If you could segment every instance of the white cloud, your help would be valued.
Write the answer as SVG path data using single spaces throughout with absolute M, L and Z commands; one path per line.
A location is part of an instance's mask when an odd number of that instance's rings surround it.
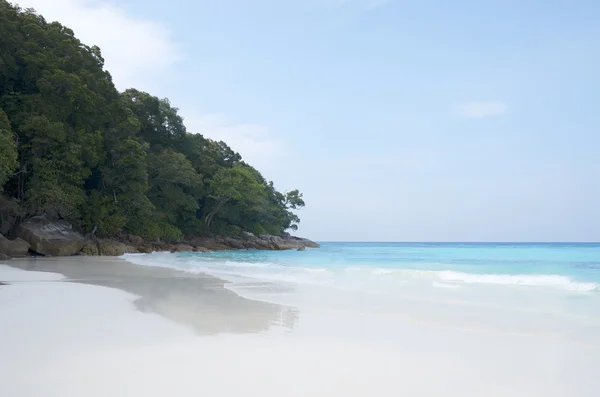
M 120 89 L 134 87 L 146 90 L 152 90 L 152 82 L 171 66 L 182 59 L 178 44 L 171 39 L 169 30 L 161 24 L 129 15 L 125 9 L 106 1 L 80 0 L 16 0 L 22 8 L 33 8 L 48 21 L 58 21 L 73 30 L 78 38 L 87 45 L 96 45 L 101 48 L 105 62 L 106 69 L 110 71 L 116 86 Z
M 180 110 L 180 114 L 184 117 L 186 127 L 189 132 L 200 133 L 209 138 L 219 141 L 221 140 L 225 142 L 233 149 L 241 154 L 244 160 L 256 168 L 261 171 L 273 171 L 286 155 L 286 147 L 284 142 L 277 139 L 270 133 L 267 127 L 257 124 L 246 124 L 233 122 L 223 115 L 201 115 L 190 112 L 190 113 Z
M 457 110 L 458 115 L 464 118 L 473 119 L 479 119 L 496 116 L 500 116 L 506 114 L 508 110 L 508 106 L 504 103 L 499 101 L 477 101 L 475 102 L 468 102 L 460 105 Z

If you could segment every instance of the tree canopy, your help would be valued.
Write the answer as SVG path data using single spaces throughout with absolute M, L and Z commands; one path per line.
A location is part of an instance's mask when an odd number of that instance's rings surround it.
M 118 92 L 108 71 L 104 70 L 104 60 L 98 47 L 82 44 L 70 29 L 57 22 L 49 23 L 33 10 L 20 8 L 0 0 L 0 190 L 20 202 L 26 216 L 45 214 L 72 222 L 81 232 L 107 236 L 129 233 L 152 239 L 175 241 L 186 236 L 229 235 L 247 231 L 257 234 L 279 234 L 287 229 L 296 229 L 300 218 L 292 211 L 304 206 L 302 195 L 297 189 L 287 193 L 280 192 L 224 142 L 218 142 L 186 130 L 183 119 L 169 101 L 135 89 Z

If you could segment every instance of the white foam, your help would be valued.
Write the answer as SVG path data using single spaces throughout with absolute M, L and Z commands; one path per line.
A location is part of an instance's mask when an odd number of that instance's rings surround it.
M 266 281 L 316 285 L 321 284 L 327 277 L 327 285 L 349 283 L 361 285 L 366 288 L 371 288 L 366 283 L 387 279 L 386 285 L 393 287 L 394 283 L 399 285 L 422 280 L 429 281 L 431 286 L 441 288 L 451 288 L 463 284 L 534 287 L 541 287 L 559 289 L 566 291 L 585 292 L 595 291 L 599 289 L 599 284 L 592 282 L 581 282 L 562 275 L 524 274 L 477 274 L 443 270 L 439 271 L 429 270 L 382 268 L 360 267 L 354 266 L 336 271 L 324 268 L 288 266 L 284 266 L 272 263 L 229 261 L 203 261 L 201 257 L 183 257 L 168 253 L 155 253 L 148 255 L 124 255 L 125 259 L 137 264 L 144 265 L 167 267 L 194 273 L 205 273 L 224 278 L 235 277 L 248 277 Z
M 579 291 L 583 292 L 596 290 L 599 286 L 595 283 L 587 282 L 578 282 L 564 276 L 556 275 L 527 275 L 521 274 L 511 275 L 489 274 L 475 274 L 447 271 L 438 271 L 437 274 L 440 279 L 447 282 L 474 284 L 511 285 L 519 286 L 540 287 L 551 287 L 560 288 L 569 291 Z

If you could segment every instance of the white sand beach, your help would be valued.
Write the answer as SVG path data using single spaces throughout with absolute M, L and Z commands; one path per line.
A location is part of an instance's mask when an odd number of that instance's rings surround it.
M 118 258 L 76 258 L 12 260 L 0 267 L 0 305 L 0 375 L 1 395 L 8 397 L 43 397 L 264 396 L 528 396 L 596 396 L 600 387 L 600 350 L 597 346 L 559 338 L 488 332 L 442 326 L 390 313 L 327 309 L 299 310 L 289 307 L 245 299 L 224 288 L 222 281 L 211 277 L 131 264 Z

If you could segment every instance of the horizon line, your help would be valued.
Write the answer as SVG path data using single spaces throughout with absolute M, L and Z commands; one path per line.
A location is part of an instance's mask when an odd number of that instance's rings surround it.
M 315 240 L 316 242 L 325 243 L 385 243 L 392 244 L 396 243 L 409 244 L 600 244 L 600 241 L 407 241 L 383 241 L 347 240 Z

